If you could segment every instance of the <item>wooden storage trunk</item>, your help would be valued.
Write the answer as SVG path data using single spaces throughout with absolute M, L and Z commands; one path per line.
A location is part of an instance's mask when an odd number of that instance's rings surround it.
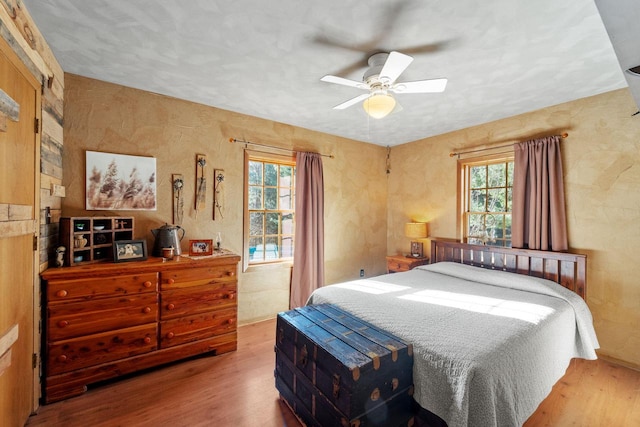
M 279 314 L 277 320 L 276 343 L 276 386 L 282 397 L 307 426 L 351 426 L 355 427 L 378 426 L 409 426 L 413 424 L 412 403 L 413 386 L 412 380 L 413 355 L 411 346 L 398 338 L 329 304 L 322 304 L 300 308 Z

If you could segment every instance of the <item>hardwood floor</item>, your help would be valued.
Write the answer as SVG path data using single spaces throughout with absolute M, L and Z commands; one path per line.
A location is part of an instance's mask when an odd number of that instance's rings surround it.
M 286 406 L 280 403 L 273 376 L 275 358 L 273 350 L 275 331 L 275 320 L 239 327 L 239 347 L 237 352 L 214 357 L 202 357 L 157 369 L 96 387 L 81 396 L 41 407 L 37 415 L 30 417 L 26 426 L 62 426 L 66 427 L 105 426 L 149 426 L 194 427 L 199 426 L 240 427 L 248 426 L 273 427 L 300 427 L 299 423 Z M 602 360 L 594 361 L 573 360 L 566 375 L 556 384 L 551 394 L 526 423 L 524 427 L 555 426 L 617 426 L 640 426 L 640 373 Z

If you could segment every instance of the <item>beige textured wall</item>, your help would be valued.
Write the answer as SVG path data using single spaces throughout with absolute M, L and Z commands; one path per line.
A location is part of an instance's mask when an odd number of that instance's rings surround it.
M 456 218 L 456 158 L 449 158 L 449 152 L 460 148 L 492 143 L 507 143 L 536 136 L 569 132 L 569 138 L 563 141 L 563 158 L 570 250 L 588 255 L 588 299 L 601 347 L 600 354 L 640 368 L 640 264 L 637 259 L 640 249 L 640 116 L 630 117 L 637 109 L 627 88 L 435 137 L 395 147 L 391 151 L 392 172 L 389 178 L 388 223 L 388 253 L 407 252 L 409 241 L 402 235 L 404 222 L 412 218 L 429 222 L 430 236 L 458 238 Z
M 186 250 L 188 239 L 214 238 L 216 232 L 222 232 L 223 247 L 242 254 L 243 188 L 243 146 L 227 142 L 230 137 L 302 150 L 314 151 L 335 155 L 334 159 L 323 158 L 325 186 L 325 252 L 327 284 L 358 277 L 361 268 L 365 269 L 367 277 L 385 272 L 387 177 L 385 171 L 386 149 L 307 130 L 69 74 L 65 76 L 64 168 L 64 183 L 67 195 L 62 206 L 64 216 L 114 214 L 131 215 L 136 218 L 136 238 L 147 238 L 150 248 L 153 244 L 152 229 L 172 220 L 171 189 L 171 174 L 182 173 L 185 179 L 185 211 L 183 225 L 187 232 L 181 249 Z M 84 170 L 86 150 L 156 157 L 157 164 L 157 211 L 138 212 L 126 211 L 116 213 L 84 210 Z M 274 316 L 277 312 L 288 309 L 290 268 L 267 267 L 239 274 L 239 323 L 246 323 Z M 223 220 L 212 221 L 212 185 L 208 185 L 206 209 L 195 216 L 193 208 L 196 153 L 207 155 L 207 167 L 211 183 L 214 168 L 225 170 L 225 210 Z

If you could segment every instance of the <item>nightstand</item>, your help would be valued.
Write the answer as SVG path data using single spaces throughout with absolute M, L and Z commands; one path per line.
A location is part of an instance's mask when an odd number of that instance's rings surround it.
M 430 259 L 426 257 L 421 258 L 417 258 L 401 255 L 386 256 L 387 262 L 387 273 L 391 273 L 408 271 L 418 266 L 428 264 Z

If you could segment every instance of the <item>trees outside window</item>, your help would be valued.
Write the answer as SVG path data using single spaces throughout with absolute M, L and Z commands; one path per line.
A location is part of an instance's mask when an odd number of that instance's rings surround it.
M 248 247 L 248 263 L 253 264 L 286 260 L 292 260 L 294 248 L 293 244 L 295 217 L 294 211 L 295 205 L 295 161 L 286 161 L 261 157 L 248 156 L 247 162 L 246 187 L 247 196 L 245 213 L 247 217 L 245 233 Z
M 462 211 L 463 238 L 468 243 L 511 247 L 511 222 L 513 174 L 514 166 L 513 158 L 473 161 L 462 161 L 462 187 L 460 192 Z

